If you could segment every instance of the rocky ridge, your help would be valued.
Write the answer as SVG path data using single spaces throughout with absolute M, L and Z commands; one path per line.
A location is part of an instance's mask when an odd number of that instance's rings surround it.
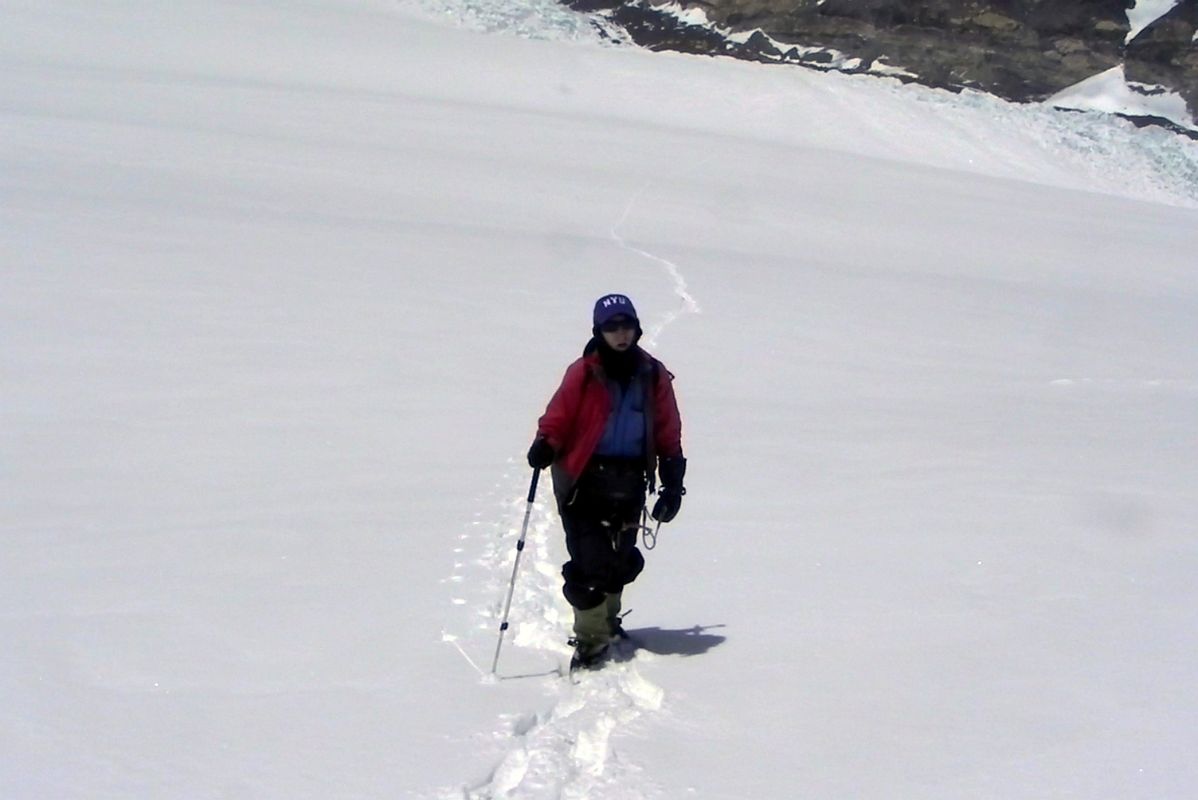
M 1185 100 L 1191 120 L 1198 111 L 1198 0 L 1182 0 L 1140 30 L 1132 31 L 1125 0 L 792 0 L 685 0 L 667 5 L 651 5 L 651 0 L 564 0 L 575 10 L 601 13 L 641 46 L 845 71 L 887 74 L 926 85 L 954 90 L 975 89 L 1018 102 L 1039 102 L 1088 78 L 1121 65 L 1130 87 L 1144 93 L 1172 91 Z M 1141 0 L 1165 8 L 1169 0 Z

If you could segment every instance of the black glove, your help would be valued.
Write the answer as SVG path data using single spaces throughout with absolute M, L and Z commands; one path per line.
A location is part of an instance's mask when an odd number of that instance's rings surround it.
M 550 466 L 553 462 L 555 458 L 555 451 L 543 437 L 537 437 L 532 444 L 528 452 L 527 459 L 530 466 L 534 469 L 540 470 Z
M 673 520 L 679 510 L 685 489 L 675 490 L 663 488 L 659 492 L 657 500 L 651 513 L 652 518 L 666 524 Z
M 658 498 L 651 513 L 652 518 L 663 523 L 668 523 L 675 517 L 680 508 L 682 497 L 686 492 L 683 483 L 686 470 L 686 459 L 681 456 L 660 459 L 658 470 L 661 482 L 661 487 Z

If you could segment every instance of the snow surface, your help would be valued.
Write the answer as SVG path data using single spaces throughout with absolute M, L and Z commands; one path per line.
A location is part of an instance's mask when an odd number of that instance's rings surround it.
M 476 4 L 473 18 L 518 35 L 481 35 L 445 9 L 374 0 L 61 2 L 0 5 L 0 536 L 0 798 L 791 798 L 1186 798 L 1198 782 L 1196 523 L 1198 519 L 1198 144 L 1121 121 L 927 90 L 883 80 L 611 47 L 539 13 Z M 691 466 L 686 503 L 627 596 L 641 651 L 576 686 L 559 678 L 568 611 L 556 588 L 563 547 L 546 491 L 537 497 L 498 679 L 486 679 L 530 475 L 521 460 L 544 402 L 583 343 L 592 299 L 613 289 L 631 293 L 648 324 L 649 346 L 676 373 Z

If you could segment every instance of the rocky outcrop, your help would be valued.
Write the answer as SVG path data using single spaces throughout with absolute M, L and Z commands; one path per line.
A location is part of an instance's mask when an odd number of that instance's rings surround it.
M 1125 48 L 1124 57 L 1128 79 L 1137 82 L 1166 86 L 1178 92 L 1186 101 L 1190 112 L 1198 119 L 1198 0 L 1183 0 L 1180 4 L 1154 22 L 1136 36 Z
M 577 10 L 603 11 L 639 44 L 653 48 L 728 55 L 765 61 L 786 61 L 849 71 L 887 72 L 928 85 L 952 89 L 973 88 L 1016 101 L 1037 101 L 1122 63 L 1129 81 L 1160 85 L 1183 96 L 1191 113 L 1198 112 L 1198 0 L 1184 0 L 1126 44 L 1130 30 L 1125 0 L 769 0 L 686 0 L 672 8 L 644 0 L 567 0 Z M 690 25 L 686 12 L 698 9 L 711 25 Z

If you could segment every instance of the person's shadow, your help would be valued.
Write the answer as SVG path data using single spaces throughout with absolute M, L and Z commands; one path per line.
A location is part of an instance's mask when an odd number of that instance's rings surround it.
M 702 654 L 725 641 L 725 636 L 706 632 L 709 630 L 726 627 L 722 624 L 704 626 L 698 625 L 681 629 L 665 629 L 658 627 L 652 627 L 629 629 L 627 633 L 637 649 L 643 650 L 660 655 L 671 655 L 692 656 Z
M 628 639 L 613 646 L 609 653 L 610 660 L 617 663 L 627 662 L 634 658 L 638 651 L 645 651 L 660 655 L 671 655 L 690 656 L 702 654 L 725 641 L 725 636 L 705 632 L 711 629 L 727 627 L 723 624 L 701 626 L 697 625 L 681 629 L 665 629 L 658 627 L 648 627 L 636 629 L 627 629 Z M 501 681 L 557 675 L 565 675 L 564 668 L 560 665 L 552 669 L 541 672 L 502 676 L 496 676 Z

